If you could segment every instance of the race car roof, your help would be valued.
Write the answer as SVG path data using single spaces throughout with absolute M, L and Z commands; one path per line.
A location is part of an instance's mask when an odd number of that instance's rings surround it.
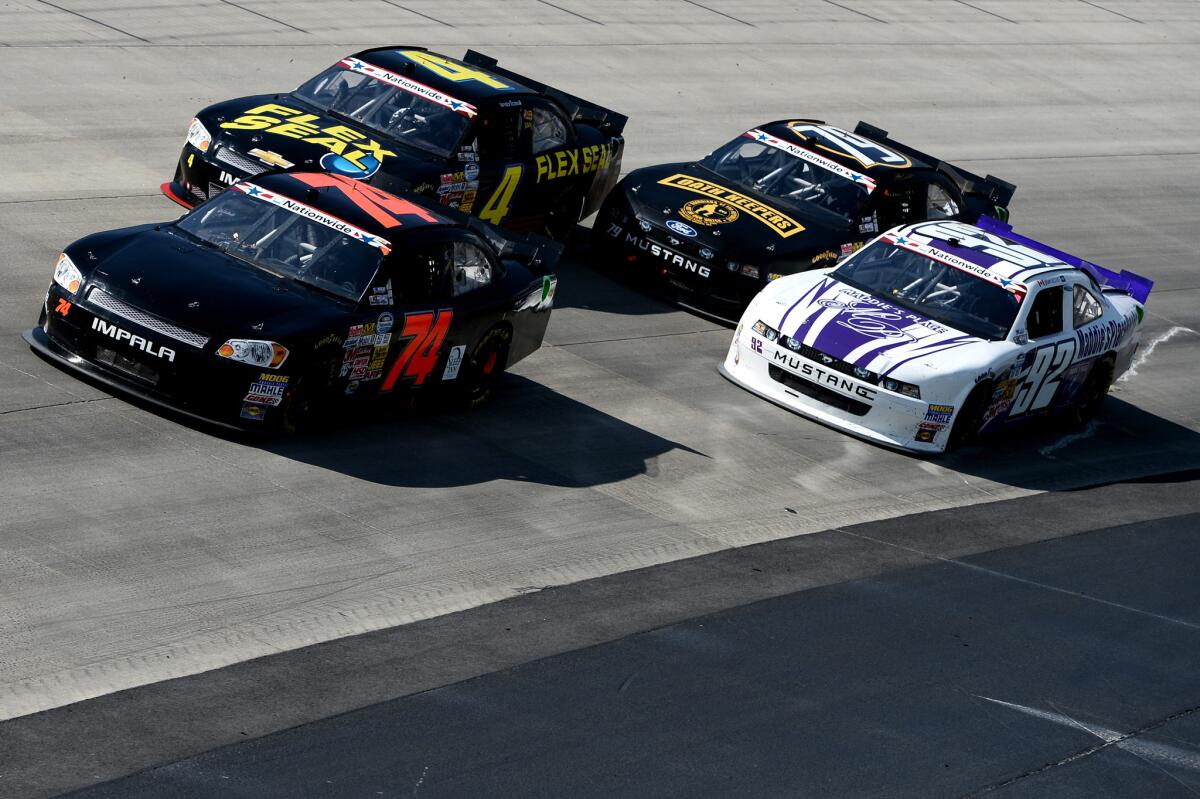
M 790 119 L 776 121 L 761 125 L 755 130 L 763 132 L 783 143 L 800 147 L 818 155 L 831 159 L 846 168 L 869 175 L 874 178 L 916 167 L 930 168 L 935 165 L 923 160 L 910 151 L 903 151 L 862 135 L 849 132 L 818 120 L 808 119 Z
M 461 60 L 432 52 L 420 47 L 393 46 L 366 50 L 356 53 L 354 57 L 420 82 L 448 95 L 474 104 L 491 97 L 524 94 L 536 94 L 535 90 L 515 80 L 510 75 L 501 75 L 479 66 L 466 64 Z
M 233 189 L 329 224 L 327 217 L 369 236 L 377 236 L 393 242 L 397 234 L 408 230 L 438 226 L 460 226 L 457 222 L 417 202 L 392 195 L 358 181 L 332 173 L 292 171 L 257 176 L 233 185 Z M 356 231 L 339 228 L 351 236 Z

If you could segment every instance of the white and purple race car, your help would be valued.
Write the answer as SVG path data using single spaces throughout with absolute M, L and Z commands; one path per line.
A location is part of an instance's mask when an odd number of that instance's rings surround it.
M 958 447 L 980 434 L 1054 415 L 1072 427 L 1094 418 L 1115 378 L 1127 369 L 1134 355 L 1152 281 L 1124 270 L 1118 274 L 1014 233 L 1008 225 L 984 216 L 976 226 L 950 221 L 928 222 L 891 229 L 835 267 L 788 275 L 772 282 L 747 306 L 720 372 L 733 382 L 788 409 L 881 445 L 934 454 Z

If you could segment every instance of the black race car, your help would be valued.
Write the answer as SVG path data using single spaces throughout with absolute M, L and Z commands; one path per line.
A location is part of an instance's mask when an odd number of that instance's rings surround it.
M 340 61 L 290 93 L 246 97 L 219 103 L 202 110 L 192 121 L 173 181 L 162 185 L 163 193 L 186 207 L 210 198 L 234 182 L 272 169 L 301 166 L 363 180 L 387 192 L 413 191 L 512 230 L 545 232 L 558 239 L 569 233 L 580 219 L 594 212 L 620 175 L 625 117 L 497 66 L 496 60 L 471 50 L 459 61 L 416 47 L 388 47 L 363 51 Z
M 505 368 L 540 348 L 557 284 L 551 270 L 562 246 L 527 236 L 519 239 L 461 213 L 444 211 L 423 198 L 400 198 L 339 175 L 295 171 L 265 174 L 236 184 L 175 222 L 97 233 L 73 243 L 59 256 L 38 325 L 24 336 L 37 352 L 105 384 L 190 415 L 240 429 L 293 429 L 321 412 L 362 402 L 405 403 L 435 392 L 474 406 L 489 397 Z
M 884 229 L 916 221 L 945 218 L 974 222 L 984 213 L 1003 218 L 1015 187 L 993 176 L 981 178 L 890 139 L 885 131 L 861 122 L 852 134 L 816 120 L 780 120 L 749 130 L 697 162 L 660 165 L 632 171 L 608 196 L 591 230 L 597 265 L 660 290 L 683 306 L 734 322 L 751 299 L 770 281 L 786 274 L 827 266 L 858 249 Z

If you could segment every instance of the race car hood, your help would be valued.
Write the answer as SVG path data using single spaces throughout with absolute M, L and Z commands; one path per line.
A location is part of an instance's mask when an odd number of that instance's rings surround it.
M 122 231 L 89 249 L 87 238 L 67 249 L 78 266 L 92 265 L 85 273 L 85 299 L 94 285 L 125 303 L 187 329 L 223 337 L 244 334 L 260 338 L 291 335 L 309 329 L 320 329 L 323 318 L 344 313 L 338 300 L 245 263 L 212 248 L 203 247 L 161 228 L 145 227 Z
M 410 180 L 421 180 L 445 170 L 445 160 L 428 153 L 387 140 L 357 123 L 326 114 L 292 94 L 251 96 L 227 101 L 206 108 L 197 116 L 213 138 L 214 147 L 229 146 L 238 153 L 261 162 L 264 168 L 283 168 L 295 164 L 302 164 L 358 179 L 369 177 L 385 165 L 388 173 L 410 176 Z M 215 163 L 221 164 L 219 153 Z
M 839 256 L 841 244 L 853 237 L 846 223 L 836 216 L 819 211 L 809 212 L 796 205 L 779 203 L 732 184 L 696 163 L 659 165 L 634 171 L 625 181 L 626 195 L 632 209 L 639 218 L 668 229 L 679 238 L 709 249 L 720 257 L 736 261 L 767 265 L 777 262 L 792 262 L 802 269 L 815 265 L 830 265 Z
M 831 275 L 831 270 L 820 270 L 782 278 L 773 282 L 753 304 L 745 316 L 749 324 L 754 325 L 753 314 L 778 331 L 784 345 L 796 350 L 806 346 L 850 364 L 885 376 L 907 364 L 920 362 L 924 367 L 936 369 L 944 354 L 951 353 L 956 366 L 987 362 L 986 351 L 993 344 L 904 308 L 897 306 L 840 282 Z

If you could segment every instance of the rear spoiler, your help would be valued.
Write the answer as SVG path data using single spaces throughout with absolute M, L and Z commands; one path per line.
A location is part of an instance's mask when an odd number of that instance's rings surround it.
M 628 120 L 627 116 L 620 114 L 499 66 L 496 59 L 469 48 L 462 60 L 465 64 L 479 67 L 511 79 L 560 104 L 573 121 L 582 121 L 590 123 L 614 135 L 620 135 Z
M 1155 281 L 1125 270 L 1118 273 L 1104 268 L 1085 260 L 1013 232 L 1011 225 L 988 216 L 983 215 L 976 224 L 979 228 L 995 234 L 1034 250 L 1054 257 L 1089 274 L 1101 288 L 1121 291 L 1132 297 L 1140 303 L 1145 304 Z
M 854 130 L 854 134 L 866 137 L 930 164 L 938 171 L 950 178 L 964 194 L 972 194 L 986 197 L 991 203 L 1006 208 L 1016 190 L 1015 185 L 992 175 L 981 177 L 889 138 L 887 131 L 865 122 L 860 121 Z

